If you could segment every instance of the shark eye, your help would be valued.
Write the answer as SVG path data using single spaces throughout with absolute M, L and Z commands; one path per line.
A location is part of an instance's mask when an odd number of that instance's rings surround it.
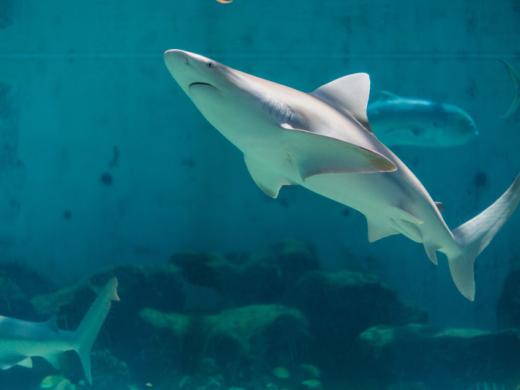
M 213 66 L 213 63 L 212 62 L 208 62 L 207 66 L 210 68 L 214 67 Z

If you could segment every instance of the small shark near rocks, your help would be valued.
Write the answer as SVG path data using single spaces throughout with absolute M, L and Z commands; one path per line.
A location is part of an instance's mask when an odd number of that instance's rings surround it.
M 103 288 L 83 319 L 76 331 L 66 331 L 58 329 L 55 319 L 42 323 L 31 322 L 0 316 L 0 369 L 8 369 L 16 365 L 32 368 L 32 357 L 42 357 L 58 369 L 60 355 L 67 351 L 74 350 L 79 356 L 87 381 L 92 382 L 90 355 L 92 346 L 109 312 L 112 301 L 118 301 L 117 288 L 118 283 L 116 278 L 112 278 Z
M 437 251 L 447 256 L 453 281 L 462 295 L 473 302 L 475 297 L 474 262 L 515 210 L 520 200 L 520 175 L 498 200 L 477 216 L 453 230 L 449 229 L 442 216 L 440 208 L 410 169 L 370 131 L 366 110 L 370 91 L 369 75 L 362 73 L 346 76 L 321 86 L 310 94 L 235 70 L 206 57 L 185 51 L 173 49 L 165 52 L 165 61 L 169 72 L 203 115 L 217 130 L 243 153 L 245 162 L 253 180 L 264 193 L 276 199 L 282 186 L 297 185 L 357 210 L 366 216 L 368 224 L 368 239 L 372 242 L 391 235 L 402 234 L 413 241 L 423 244 L 428 258 L 437 265 Z

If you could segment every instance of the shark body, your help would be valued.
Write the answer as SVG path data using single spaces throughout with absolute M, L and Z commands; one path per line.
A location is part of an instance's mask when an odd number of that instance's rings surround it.
M 403 97 L 387 92 L 381 92 L 379 98 L 369 104 L 367 110 L 371 128 L 381 142 L 388 146 L 403 145 L 430 147 L 448 147 L 466 144 L 477 136 L 478 132 L 475 123 L 469 114 L 455 105 L 421 99 Z
M 119 300 L 117 293 L 117 279 L 114 278 L 107 283 L 93 303 L 76 331 L 66 331 L 58 329 L 54 319 L 43 323 L 32 322 L 0 316 L 0 369 L 8 369 L 14 366 L 32 367 L 32 357 L 39 357 L 44 358 L 55 367 L 59 367 L 59 359 L 61 354 L 67 351 L 73 350 L 77 352 L 83 367 L 86 378 L 90 384 L 92 380 L 91 372 L 90 355 L 91 348 L 108 313 L 113 300 Z
M 429 259 L 437 265 L 437 250 L 448 256 L 452 277 L 459 291 L 469 300 L 475 299 L 474 261 L 515 209 L 520 199 L 520 180 L 518 176 L 509 189 L 491 206 L 476 217 L 452 231 L 447 226 L 436 203 L 410 169 L 370 131 L 366 111 L 370 89 L 369 76 L 362 73 L 346 76 L 324 85 L 311 93 L 306 93 L 244 73 L 194 53 L 173 49 L 165 52 L 166 66 L 176 81 L 210 123 L 243 153 L 246 165 L 254 181 L 268 196 L 276 198 L 283 185 L 298 185 L 363 213 L 368 223 L 369 242 L 399 233 L 414 241 L 423 244 Z

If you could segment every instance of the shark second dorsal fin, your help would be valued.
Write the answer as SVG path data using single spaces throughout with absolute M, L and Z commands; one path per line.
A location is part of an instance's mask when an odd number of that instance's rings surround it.
M 361 173 L 392 172 L 398 169 L 396 165 L 388 158 L 376 151 L 371 150 L 334 138 L 318 134 L 305 130 L 292 128 L 289 124 L 283 124 L 285 142 L 288 146 L 288 151 L 297 168 L 300 179 L 304 181 L 312 176 L 323 174 L 342 173 Z
M 370 79 L 368 74 L 364 73 L 356 73 L 339 78 L 320 87 L 311 93 L 314 96 L 336 108 L 340 111 L 350 113 L 364 126 L 368 128 L 367 108 L 370 92 Z
M 274 199 L 278 197 L 279 192 L 282 186 L 290 184 L 288 181 L 280 177 L 266 168 L 262 163 L 245 155 L 244 156 L 245 164 L 253 180 L 262 191 L 268 196 Z

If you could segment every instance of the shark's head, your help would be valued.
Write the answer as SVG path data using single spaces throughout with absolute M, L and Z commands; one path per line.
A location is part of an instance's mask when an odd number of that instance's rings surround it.
M 432 133 L 436 131 L 442 133 L 442 136 L 454 143 L 458 143 L 462 144 L 466 143 L 478 135 L 478 129 L 472 117 L 465 111 L 459 107 L 451 104 L 440 103 L 433 103 L 432 114 L 429 119 Z
M 164 56 L 166 65 L 171 75 L 210 123 L 218 129 L 232 129 L 234 123 L 245 123 L 239 118 L 244 115 L 250 106 L 245 103 L 250 99 L 251 94 L 247 90 L 250 83 L 249 76 L 202 55 L 176 49 L 172 49 L 165 52 Z M 229 138 L 237 138 L 230 134 L 223 134 Z
M 241 147 L 245 143 L 258 139 L 259 135 L 265 136 L 265 124 L 284 123 L 295 116 L 287 104 L 283 104 L 281 99 L 277 99 L 277 93 L 282 86 L 245 73 L 229 67 L 211 59 L 194 53 L 176 49 L 171 49 L 164 53 L 165 63 L 172 76 L 207 120 L 235 145 Z

